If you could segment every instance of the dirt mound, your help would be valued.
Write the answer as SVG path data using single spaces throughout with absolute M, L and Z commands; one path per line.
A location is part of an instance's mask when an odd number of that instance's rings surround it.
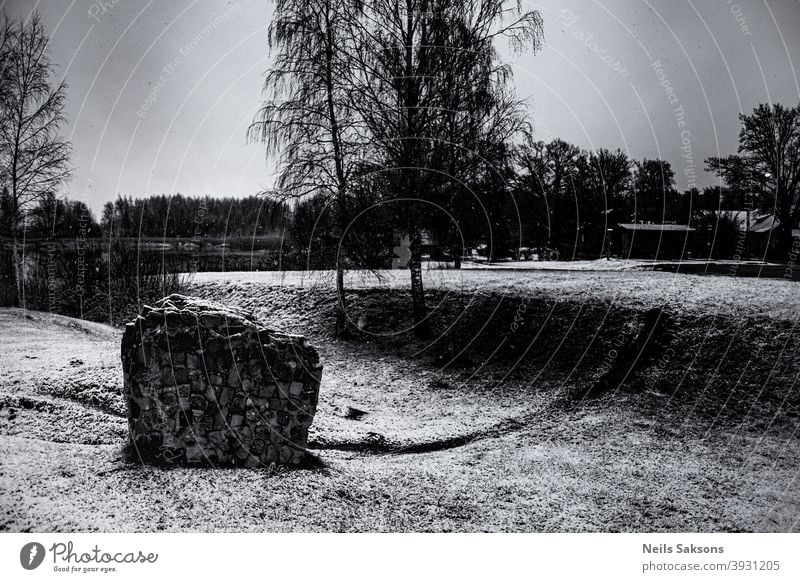
M 736 317 L 726 312 L 716 315 L 703 315 L 679 309 L 673 304 L 662 306 L 639 302 L 628 303 L 609 301 L 602 292 L 595 298 L 585 295 L 579 300 L 561 300 L 557 291 L 532 294 L 445 290 L 439 289 L 427 293 L 431 339 L 421 339 L 413 335 L 409 292 L 398 289 L 356 289 L 348 292 L 347 313 L 354 337 L 343 342 L 356 350 L 419 362 L 436 370 L 454 371 L 467 378 L 490 377 L 498 383 L 511 379 L 534 382 L 541 377 L 557 377 L 572 384 L 573 397 L 589 396 L 593 385 L 613 371 L 614 382 L 604 390 L 612 394 L 618 391 L 655 395 L 652 406 L 679 405 L 709 419 L 749 419 L 769 423 L 800 415 L 800 396 L 791 389 L 794 371 L 800 363 L 798 351 L 800 332 L 792 321 L 756 313 Z M 289 322 L 290 328 L 307 330 L 320 343 L 338 341 L 331 337 L 335 319 L 335 293 L 330 288 L 271 287 L 256 283 L 241 282 L 224 286 L 224 299 L 252 310 L 267 321 Z M 637 340 L 645 325 L 645 313 L 657 311 L 661 322 L 656 333 Z M 192 291 L 206 298 L 220 299 L 220 286 L 205 281 Z

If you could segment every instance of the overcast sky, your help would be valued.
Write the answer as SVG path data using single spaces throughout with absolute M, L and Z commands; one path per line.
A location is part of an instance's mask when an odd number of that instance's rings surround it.
M 74 143 L 76 171 L 67 195 L 87 201 L 96 211 L 117 195 L 182 194 L 248 195 L 272 186 L 272 172 L 259 145 L 247 145 L 244 134 L 260 102 L 263 72 L 270 66 L 265 37 L 273 3 L 260 0 L 149 0 L 0 0 L 4 11 L 17 18 L 38 9 L 51 38 L 51 56 L 69 86 L 67 133 Z M 540 54 L 506 55 L 513 64 L 518 95 L 529 98 L 539 139 L 559 137 L 585 148 L 621 148 L 634 158 L 664 158 L 673 165 L 681 189 L 695 182 L 700 187 L 715 182 L 703 169 L 703 159 L 736 150 L 739 127 L 737 116 L 762 102 L 799 103 L 800 95 L 796 65 L 800 65 L 800 4 L 797 0 L 739 1 L 717 0 L 568 0 L 526 3 L 544 15 L 546 45 Z

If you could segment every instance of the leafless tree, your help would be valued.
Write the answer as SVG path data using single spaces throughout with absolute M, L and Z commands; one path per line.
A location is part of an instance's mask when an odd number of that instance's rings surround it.
M 269 30 L 269 46 L 274 55 L 273 67 L 267 72 L 264 85 L 266 100 L 248 131 L 249 138 L 266 143 L 268 156 L 277 156 L 279 168 L 277 195 L 286 200 L 321 194 L 329 198 L 330 206 L 336 217 L 337 232 L 332 234 L 339 245 L 336 269 L 336 282 L 338 298 L 337 334 L 345 329 L 345 300 L 344 277 L 346 250 L 342 237 L 348 221 L 347 202 L 350 182 L 358 166 L 363 139 L 356 130 L 356 118 L 351 107 L 351 63 L 352 30 L 349 17 L 352 13 L 345 5 L 348 0 L 278 0 Z
M 353 94 L 360 117 L 368 131 L 373 151 L 385 169 L 391 197 L 430 202 L 440 176 L 463 173 L 466 181 L 486 169 L 475 161 L 490 159 L 493 152 L 504 152 L 500 136 L 510 137 L 518 128 L 520 108 L 507 87 L 511 71 L 498 64 L 495 41 L 506 37 L 516 49 L 539 47 L 542 35 L 542 19 L 537 11 L 522 12 L 520 4 L 501 0 L 365 0 L 358 5 L 358 17 L 350 20 L 359 27 L 356 35 L 358 84 Z M 401 227 L 409 235 L 412 303 L 416 332 L 426 334 L 426 310 L 421 268 L 421 234 L 425 213 L 409 211 L 400 217 Z
M 0 100 L 6 94 L 10 82 L 9 67 L 11 59 L 11 48 L 14 32 L 11 21 L 4 15 L 0 27 Z M 6 148 L 4 143 L 0 141 L 0 235 L 5 236 L 11 234 L 11 213 L 10 194 L 8 190 L 8 185 L 3 175 L 2 168 L 5 162 Z M 8 119 L 3 108 L 0 107 L 0 135 L 4 134 L 8 123 Z
M 788 107 L 778 104 L 761 104 L 750 114 L 740 114 L 741 128 L 739 138 L 738 155 L 721 158 L 709 158 L 706 162 L 708 169 L 717 173 L 729 184 L 763 195 L 762 205 L 772 207 L 780 223 L 779 249 L 783 253 L 790 252 L 793 240 L 792 226 L 800 217 L 800 106 Z
M 567 236 L 569 229 L 567 223 L 563 218 L 568 216 L 570 207 L 574 206 L 574 183 L 577 173 L 581 152 L 578 147 L 560 139 L 555 139 L 548 143 L 528 139 L 516 148 L 516 161 L 521 169 L 520 181 L 530 199 L 527 206 L 545 220 L 545 235 L 541 241 L 537 233 L 537 243 L 544 243 L 549 246 L 562 235 Z M 553 221 L 553 216 L 557 216 L 561 220 Z
M 3 41 L 5 45 L 3 90 L 0 94 L 0 176 L 5 198 L 4 205 L 9 216 L 13 250 L 14 274 L 20 305 L 25 305 L 21 258 L 18 237 L 24 226 L 25 215 L 31 205 L 47 194 L 57 192 L 70 175 L 71 144 L 62 138 L 60 131 L 66 120 L 63 111 L 67 87 L 63 81 L 54 85 L 51 80 L 54 70 L 48 54 L 48 40 L 38 14 L 34 13 L 26 21 L 5 26 Z

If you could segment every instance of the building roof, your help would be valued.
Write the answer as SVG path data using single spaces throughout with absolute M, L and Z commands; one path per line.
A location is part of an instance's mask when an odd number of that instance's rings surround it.
M 741 232 L 747 231 L 747 218 L 749 213 L 750 222 L 749 229 L 751 234 L 760 233 L 770 233 L 780 227 L 780 222 L 774 214 L 766 211 L 756 209 L 751 211 L 743 210 L 736 210 L 720 211 L 718 215 L 727 217 L 731 219 L 736 223 L 737 229 Z M 800 229 L 795 225 L 792 231 L 795 237 L 800 236 Z
M 778 227 L 779 221 L 775 218 L 773 214 L 759 210 L 730 210 L 728 211 L 720 211 L 719 215 L 732 219 L 736 223 L 737 229 L 743 232 L 747 229 L 747 220 L 748 214 L 750 219 L 750 233 L 764 233 L 772 231 Z
M 696 230 L 688 225 L 680 224 L 659 224 L 637 223 L 621 223 L 617 226 L 625 230 L 638 231 L 662 231 L 685 232 L 693 231 Z

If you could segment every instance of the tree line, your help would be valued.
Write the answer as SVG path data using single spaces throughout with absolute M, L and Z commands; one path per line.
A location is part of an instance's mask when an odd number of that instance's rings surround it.
M 694 224 L 708 213 L 741 210 L 751 201 L 754 208 L 768 208 L 772 200 L 763 187 L 754 189 L 742 181 L 731 180 L 721 185 L 677 191 L 672 166 L 664 160 L 632 160 L 621 150 L 586 151 L 559 138 L 548 143 L 532 141 L 514 147 L 503 180 L 461 193 L 460 201 L 474 199 L 473 204 L 451 205 L 459 232 L 454 241 L 447 228 L 434 231 L 441 243 L 444 258 L 457 259 L 467 247 L 484 246 L 488 258 L 512 257 L 515 245 L 557 248 L 563 257 L 597 258 L 603 254 L 603 237 L 607 226 L 622 222 L 641 222 Z M 46 193 L 31 206 L 22 225 L 27 239 L 95 237 L 140 238 L 241 238 L 285 236 L 288 242 L 318 253 L 313 264 L 320 268 L 333 268 L 335 250 L 342 244 L 350 250 L 349 267 L 385 267 L 390 264 L 398 241 L 394 213 L 379 179 L 360 183 L 344 202 L 346 214 L 352 218 L 339 235 L 334 221 L 336 213 L 327 196 L 318 194 L 287 202 L 275 196 L 217 197 L 213 196 L 157 195 L 141 198 L 121 196 L 104 204 L 99 221 L 85 202 Z M 0 237 L 12 237 L 12 214 L 7 208 L 0 198 Z M 490 238 L 485 217 L 478 216 L 477 209 L 484 209 L 495 231 Z
M 202 196 L 194 197 L 178 194 L 170 196 L 161 195 L 144 198 L 119 197 L 113 202 L 108 202 L 104 205 L 100 221 L 100 230 L 112 237 L 176 237 L 201 239 L 207 237 L 247 238 L 272 235 L 285 229 L 286 209 L 282 202 L 265 196 L 225 197 Z
M 512 146 L 501 176 L 495 180 L 466 186 L 438 217 L 428 216 L 424 224 L 431 229 L 434 244 L 425 249 L 434 253 L 433 258 L 452 261 L 457 265 L 467 249 L 476 248 L 489 259 L 518 257 L 520 246 L 546 253 L 550 251 L 562 258 L 597 259 L 608 253 L 608 230 L 617 224 L 633 222 L 687 224 L 714 240 L 713 257 L 733 257 L 737 241 L 730 231 L 739 228 L 726 212 L 746 209 L 749 199 L 752 208 L 770 211 L 771 198 L 765 190 L 754 191 L 744 184 L 732 180 L 703 188 L 677 189 L 674 169 L 668 161 L 655 159 L 631 160 L 624 151 L 604 149 L 586 151 L 561 139 L 555 139 L 547 143 L 533 140 Z M 301 199 L 292 208 L 287 232 L 294 243 L 313 249 L 316 268 L 333 268 L 336 251 L 343 245 L 351 256 L 348 265 L 372 268 L 385 268 L 391 265 L 399 237 L 392 205 L 373 179 L 370 190 L 356 189 L 345 202 L 344 209 L 351 220 L 345 227 L 343 237 L 334 236 L 336 211 L 324 193 Z M 428 208 L 420 207 L 420 213 L 435 214 Z M 698 250 L 707 248 L 704 240 L 697 243 Z
M 141 198 L 120 196 L 104 205 L 98 220 L 85 202 L 48 194 L 36 201 L 26 214 L 24 222 L 16 230 L 24 229 L 25 238 L 31 240 L 109 237 L 120 238 L 180 238 L 201 240 L 205 238 L 246 238 L 272 236 L 284 232 L 291 214 L 284 204 L 274 199 L 262 196 L 230 197 L 167 195 L 157 195 Z M 12 234 L 11 214 L 0 204 L 0 237 L 10 238 Z

